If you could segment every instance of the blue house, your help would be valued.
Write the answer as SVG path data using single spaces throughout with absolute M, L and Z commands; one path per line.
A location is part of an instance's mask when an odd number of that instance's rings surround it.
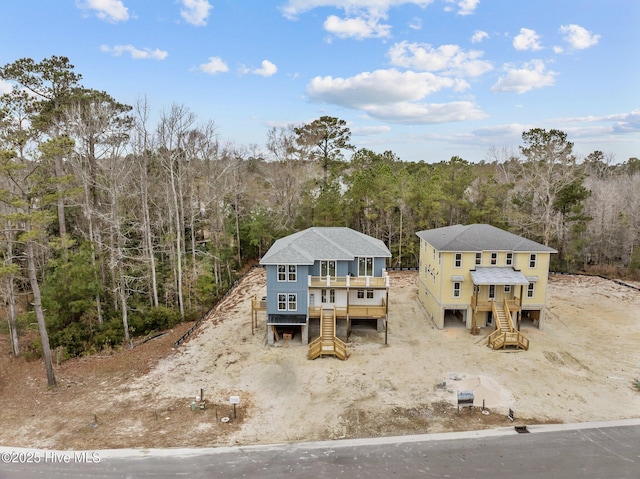
M 345 227 L 313 227 L 277 240 L 267 252 L 259 263 L 266 267 L 267 295 L 266 302 L 268 343 L 272 345 L 280 332 L 290 330 L 300 335 L 302 344 L 309 344 L 309 323 L 315 321 L 320 323 L 319 336 L 330 335 L 334 336 L 338 327 L 335 321 L 344 321 L 348 337 L 352 319 L 375 320 L 377 329 L 381 330 L 386 323 L 389 281 L 386 271 L 386 260 L 391 257 L 391 253 L 382 241 Z M 334 321 L 332 330 L 328 330 L 331 317 Z

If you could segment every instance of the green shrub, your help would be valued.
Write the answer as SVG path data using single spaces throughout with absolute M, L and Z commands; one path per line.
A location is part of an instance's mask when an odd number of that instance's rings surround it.
M 119 321 L 114 319 L 104 323 L 100 329 L 94 333 L 93 343 L 99 350 L 107 349 L 121 344 L 124 340 L 124 329 L 122 323 Z
M 50 341 L 52 348 L 61 347 L 65 348 L 67 356 L 70 357 L 80 356 L 91 341 L 90 331 L 85 324 L 75 322 L 70 324 L 60 331 L 53 332 L 50 336 Z

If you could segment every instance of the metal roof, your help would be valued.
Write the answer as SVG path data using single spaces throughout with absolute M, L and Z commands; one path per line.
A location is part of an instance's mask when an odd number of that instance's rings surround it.
M 468 252 L 497 251 L 540 252 L 558 253 L 555 249 L 487 224 L 473 224 L 469 225 L 456 225 L 421 231 L 415 234 L 439 251 Z
M 472 282 L 476 285 L 529 285 L 529 280 L 519 271 L 517 271 L 510 267 L 476 267 L 476 269 L 470 271 Z
M 292 264 L 311 265 L 317 260 L 352 260 L 358 257 L 391 257 L 391 253 L 382 241 L 346 227 L 312 227 L 277 240 L 262 258 L 260 264 L 264 265 L 271 264 Z

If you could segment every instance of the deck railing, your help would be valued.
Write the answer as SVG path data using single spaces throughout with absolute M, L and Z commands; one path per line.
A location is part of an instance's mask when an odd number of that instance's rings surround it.
M 493 301 L 483 300 L 479 300 L 475 295 L 471 297 L 470 304 L 471 308 L 477 308 L 481 311 L 491 311 Z M 517 298 L 505 300 L 509 307 L 510 311 L 520 311 L 520 305 L 519 298 L 515 297 Z
M 370 288 L 374 289 L 387 288 L 389 287 L 389 277 L 386 270 L 381 277 L 367 276 L 309 276 L 308 286 L 315 288 Z
M 335 306 L 336 318 L 345 319 L 348 317 L 355 318 L 365 318 L 363 319 L 372 318 L 380 318 L 386 316 L 386 304 L 383 298 L 382 304 L 370 305 L 359 304 L 346 306 Z M 322 306 L 310 306 L 308 309 L 308 314 L 309 318 L 321 318 Z
M 500 327 L 500 322 L 497 307 L 495 303 L 492 304 L 492 312 L 496 320 L 496 329 L 488 336 L 488 345 L 494 349 L 501 349 L 510 346 L 520 349 L 528 350 L 529 346 L 529 340 L 515 328 L 509 307 L 511 300 L 505 300 L 504 303 L 503 310 L 509 331 L 505 330 Z

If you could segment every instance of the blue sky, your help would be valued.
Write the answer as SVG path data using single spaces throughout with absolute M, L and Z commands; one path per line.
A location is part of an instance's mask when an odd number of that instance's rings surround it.
M 534 127 L 565 130 L 579 159 L 598 149 L 618 163 L 640 155 L 640 2 L 634 0 L 81 0 L 1 0 L 0 65 L 25 57 L 39 61 L 52 55 L 67 56 L 82 76 L 84 86 L 106 91 L 118 100 L 131 105 L 145 96 L 156 116 L 174 104 L 185 105 L 204 123 L 213 119 L 222 142 L 264 150 L 268 128 L 312 121 L 323 114 L 347 120 L 354 145 L 379 152 L 391 150 L 405 161 L 439 162 L 456 155 L 472 162 L 493 159 L 493 151 L 517 151 L 522 132 Z M 0 83 L 0 91 L 7 91 L 9 85 Z

